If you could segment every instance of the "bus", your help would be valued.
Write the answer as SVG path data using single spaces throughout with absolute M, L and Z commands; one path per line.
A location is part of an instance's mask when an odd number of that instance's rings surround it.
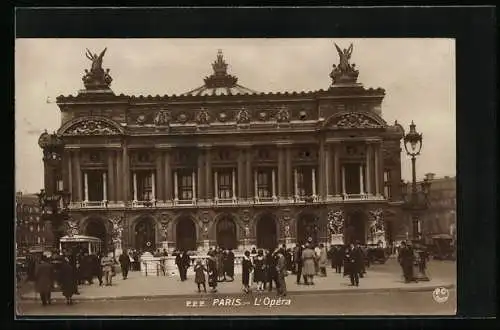
M 90 255 L 96 255 L 101 252 L 102 246 L 102 240 L 98 238 L 90 236 L 78 235 L 74 235 L 72 236 L 65 236 L 60 239 L 60 251 L 62 255 L 65 250 L 81 249 L 79 250 L 86 251 Z

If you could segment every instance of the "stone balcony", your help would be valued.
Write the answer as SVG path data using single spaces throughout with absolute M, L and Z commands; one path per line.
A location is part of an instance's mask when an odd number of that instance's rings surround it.
M 274 197 L 268 198 L 255 198 L 245 199 L 241 198 L 221 199 L 208 200 L 204 199 L 178 200 L 161 201 L 157 200 L 145 201 L 132 201 L 124 202 L 120 201 L 116 202 L 106 201 L 91 201 L 71 202 L 69 208 L 73 210 L 78 209 L 129 209 L 152 208 L 168 209 L 187 208 L 206 208 L 229 207 L 262 206 L 272 206 L 313 205 L 343 203 L 358 203 L 363 202 L 386 201 L 385 197 L 380 195 L 362 194 L 345 194 L 337 196 L 327 196 L 327 198 L 322 198 L 319 196 L 295 196 L 291 198 Z

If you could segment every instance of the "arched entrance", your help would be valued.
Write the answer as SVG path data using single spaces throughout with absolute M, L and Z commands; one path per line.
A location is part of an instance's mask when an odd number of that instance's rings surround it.
M 319 236 L 319 227 L 318 220 L 316 216 L 312 214 L 302 214 L 299 218 L 297 224 L 297 241 L 299 244 L 303 244 L 307 243 L 309 238 L 311 238 L 314 245 L 318 244 Z
M 103 252 L 107 252 L 108 242 L 107 232 L 106 227 L 104 223 L 104 220 L 100 218 L 92 218 L 88 219 L 87 224 L 85 228 L 85 235 L 99 238 L 102 242 L 102 248 Z
M 154 220 L 150 217 L 143 217 L 136 222 L 134 231 L 135 237 L 135 247 L 137 250 L 148 251 L 152 251 L 156 248 L 155 235 L 155 227 Z
M 278 246 L 278 242 L 275 218 L 270 214 L 265 214 L 258 219 L 256 230 L 257 246 L 258 248 L 267 249 L 272 251 Z
M 179 219 L 176 226 L 176 246 L 178 250 L 185 251 L 194 251 L 197 249 L 196 228 L 195 224 L 192 219 L 186 216 Z
M 223 215 L 217 223 L 216 229 L 216 233 L 217 245 L 223 249 L 233 249 L 237 248 L 236 224 L 233 219 L 230 215 Z
M 355 211 L 350 213 L 347 219 L 345 234 L 345 241 L 347 244 L 354 243 L 358 241 L 362 244 L 366 244 L 366 228 L 367 218 L 366 214 L 362 211 Z

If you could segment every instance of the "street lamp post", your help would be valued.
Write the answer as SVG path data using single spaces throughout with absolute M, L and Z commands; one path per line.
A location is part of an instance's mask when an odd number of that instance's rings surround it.
M 414 242 L 418 242 L 423 238 L 422 235 L 419 224 L 419 214 L 428 207 L 428 196 L 431 184 L 427 177 L 421 184 L 421 192 L 420 194 L 417 188 L 416 171 L 416 158 L 420 153 L 422 146 L 422 135 L 416 131 L 416 126 L 412 120 L 409 132 L 404 137 L 404 144 L 407 155 L 411 157 L 412 167 L 412 180 L 411 193 L 409 198 L 405 198 L 405 208 L 410 212 L 412 223 L 412 236 Z M 416 279 L 421 281 L 430 280 L 425 273 L 425 269 L 419 267 L 415 274 Z M 403 196 L 406 197 L 407 186 L 406 183 L 402 182 Z M 423 253 L 419 253 L 419 258 L 423 258 Z
M 51 225 L 54 241 L 53 240 L 54 248 L 58 249 L 60 240 L 64 232 L 63 225 L 64 221 L 68 219 L 68 211 L 67 207 L 69 203 L 70 193 L 66 191 L 62 190 L 57 191 L 53 196 L 48 196 L 43 188 L 37 195 L 38 201 L 42 214 L 42 220 L 48 221 Z

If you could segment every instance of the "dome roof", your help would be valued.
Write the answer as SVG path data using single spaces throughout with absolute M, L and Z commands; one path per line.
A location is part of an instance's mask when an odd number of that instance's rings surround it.
M 223 95 L 231 95 L 251 94 L 258 93 L 237 83 L 238 78 L 227 73 L 227 69 L 228 65 L 223 58 L 222 50 L 218 50 L 217 59 L 212 65 L 214 73 L 204 79 L 205 84 L 197 88 L 182 94 L 185 96 L 200 96 Z

